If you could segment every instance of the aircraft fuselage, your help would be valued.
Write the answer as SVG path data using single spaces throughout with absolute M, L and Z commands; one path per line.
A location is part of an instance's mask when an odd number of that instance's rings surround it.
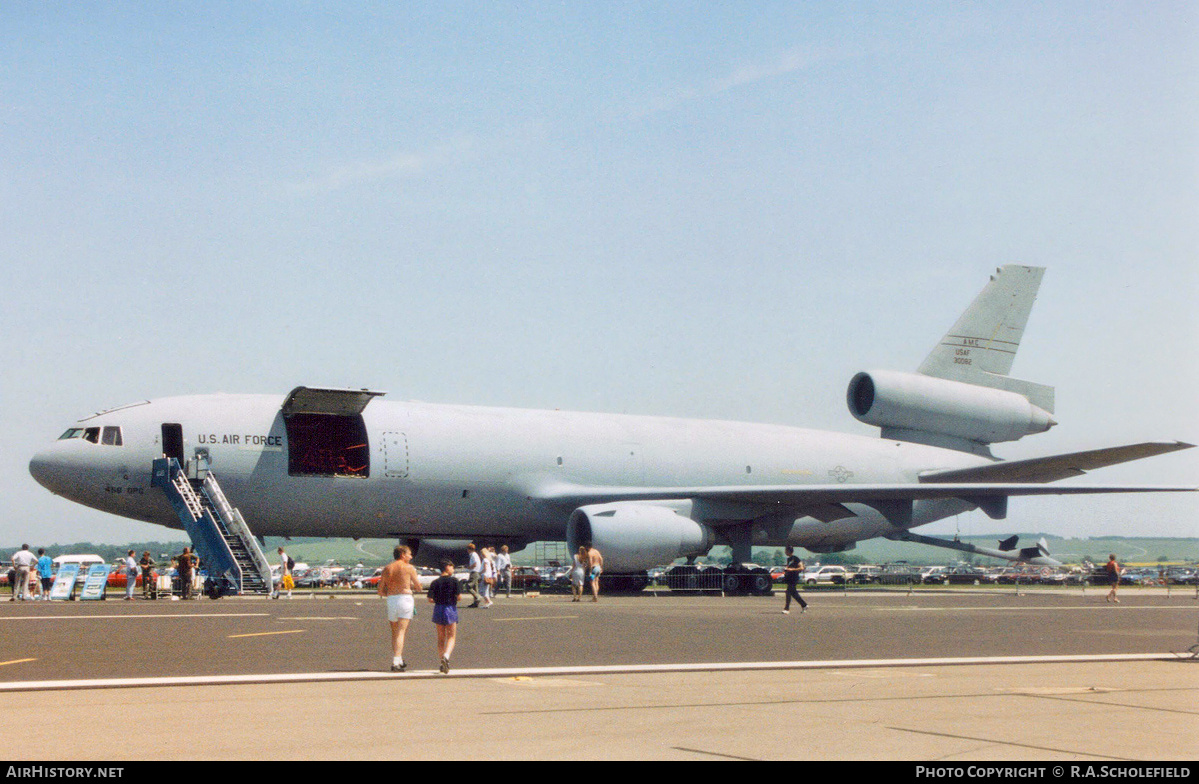
M 114 514 L 176 528 L 180 525 L 166 497 L 150 486 L 151 460 L 177 449 L 186 461 L 203 454 L 233 504 L 239 507 L 255 534 L 277 536 L 464 538 L 520 542 L 562 539 L 571 509 L 538 498 L 537 489 L 554 483 L 646 487 L 915 482 L 922 471 L 966 467 L 992 462 L 976 455 L 912 443 L 764 424 L 655 417 L 372 401 L 359 415 L 311 420 L 284 416 L 279 395 L 202 395 L 167 398 L 114 410 L 80 421 L 75 437 L 63 437 L 33 458 L 30 471 L 45 487 L 68 499 Z M 791 544 L 825 551 L 896 530 L 874 507 L 850 503 L 851 516 L 831 521 L 802 517 L 755 530 L 753 545 Z M 918 501 L 911 525 L 919 525 L 973 508 L 961 500 Z M 674 502 L 671 506 L 690 516 L 690 503 Z M 170 427 L 183 441 L 171 443 Z M 112 439 L 106 428 L 120 428 Z

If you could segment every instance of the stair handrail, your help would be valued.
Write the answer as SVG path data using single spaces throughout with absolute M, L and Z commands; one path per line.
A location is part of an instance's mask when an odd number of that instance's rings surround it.
M 180 495 L 184 503 L 185 507 L 192 517 L 193 521 L 198 521 L 202 515 L 203 511 L 203 506 L 191 485 L 181 471 L 180 471 L 171 478 L 171 483 Z
M 213 473 L 209 471 L 203 482 L 204 491 L 217 509 L 230 534 L 236 536 L 243 544 L 268 591 L 272 588 L 272 580 L 271 567 L 239 510 L 230 504 Z
M 206 512 L 211 519 L 212 513 L 204 508 L 191 484 L 187 479 L 177 458 L 165 457 L 153 461 L 152 485 L 173 489 L 182 503 L 190 522 L 180 515 L 195 550 L 207 564 L 210 577 L 223 576 L 233 582 L 240 589 L 243 581 L 240 567 L 228 543 L 220 533 L 215 519 L 211 520 L 217 536 L 206 536 L 201 522 Z M 213 572 L 213 566 L 220 567 L 221 560 L 228 561 L 223 572 Z M 195 508 L 200 508 L 200 515 L 196 515 Z M 178 514 L 180 508 L 172 502 Z

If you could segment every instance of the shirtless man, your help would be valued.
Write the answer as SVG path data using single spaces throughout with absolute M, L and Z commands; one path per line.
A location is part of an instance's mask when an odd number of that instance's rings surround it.
M 587 554 L 587 564 L 589 572 L 593 602 L 598 602 L 599 584 L 599 579 L 603 569 L 603 558 L 601 553 L 592 545 L 588 545 Z
M 378 594 L 386 598 L 388 619 L 391 627 L 393 656 L 391 672 L 402 672 L 407 668 L 402 656 L 407 627 L 415 612 L 414 592 L 420 590 L 419 579 L 415 568 L 411 566 L 412 553 L 409 547 L 401 545 L 396 547 L 393 552 L 395 560 L 384 567 L 378 586 Z

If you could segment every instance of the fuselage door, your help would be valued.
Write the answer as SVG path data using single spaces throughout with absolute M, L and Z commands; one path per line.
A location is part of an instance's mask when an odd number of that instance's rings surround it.
M 282 412 L 285 418 L 304 413 L 343 416 L 360 416 L 368 403 L 376 397 L 387 394 L 379 391 L 302 387 L 296 387 L 286 398 L 282 407 Z
M 351 476 L 365 478 L 370 477 L 370 444 L 362 412 L 371 400 L 384 394 L 376 391 L 307 387 L 296 387 L 286 398 L 281 409 L 287 434 L 289 469 L 290 476 Z
M 162 443 L 162 452 L 165 457 L 177 459 L 181 466 L 186 464 L 185 457 L 185 448 L 182 425 L 178 423 L 163 423 L 161 427 Z

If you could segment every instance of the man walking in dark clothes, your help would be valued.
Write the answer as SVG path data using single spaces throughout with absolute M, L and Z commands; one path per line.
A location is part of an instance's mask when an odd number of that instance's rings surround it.
M 437 628 L 437 640 L 440 663 L 440 673 L 448 674 L 450 666 L 450 658 L 456 642 L 456 629 L 458 621 L 457 606 L 462 586 L 454 576 L 454 567 L 451 560 L 442 560 L 442 575 L 431 583 L 427 592 L 428 602 L 435 604 L 432 619 Z
M 191 552 L 190 547 L 184 547 L 183 551 L 177 559 L 177 571 L 182 594 L 181 599 L 188 600 L 192 599 L 192 587 L 193 573 L 197 563 L 197 557 Z
M 792 598 L 798 602 L 801 608 L 801 613 L 806 612 L 807 604 L 797 591 L 797 584 L 804 570 L 804 564 L 794 553 L 794 547 L 786 546 L 785 551 L 787 558 L 784 570 L 784 578 L 786 586 L 786 600 L 783 614 L 788 614 Z

